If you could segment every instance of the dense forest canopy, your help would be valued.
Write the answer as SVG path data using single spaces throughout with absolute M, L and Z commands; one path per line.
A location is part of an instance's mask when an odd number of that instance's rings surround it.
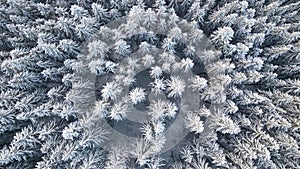
M 208 169 L 220 168 L 237 169 L 300 169 L 300 163 L 300 95 L 300 16 L 299 12 L 300 1 L 293 0 L 139 0 L 1 0 L 0 8 L 0 168 L 10 169 L 58 169 L 62 168 L 117 169 L 137 168 Z M 111 139 L 114 135 L 111 130 L 125 134 L 131 130 L 132 145 L 127 144 L 120 138 Z M 140 118 L 137 112 L 143 110 L 146 118 L 135 123 L 131 120 Z M 177 137 L 176 144 L 171 146 L 170 137 Z

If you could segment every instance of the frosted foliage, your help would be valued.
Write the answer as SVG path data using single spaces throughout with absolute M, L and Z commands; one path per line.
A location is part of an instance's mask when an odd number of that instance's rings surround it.
M 105 42 L 97 41 L 93 41 L 89 43 L 88 46 L 88 50 L 91 56 L 96 57 L 104 58 L 106 56 L 107 48 L 107 44 Z
M 191 79 L 191 84 L 192 88 L 196 89 L 194 90 L 200 90 L 198 91 L 202 90 L 207 87 L 207 81 L 206 79 L 199 76 L 194 77 L 196 78 Z
M 204 129 L 204 125 L 202 120 L 201 122 L 200 116 L 198 116 L 195 114 L 191 112 L 187 114 L 186 121 L 186 127 L 190 129 L 191 131 L 196 133 L 197 134 L 201 133 Z
M 143 58 L 143 62 L 144 66 L 148 66 L 146 67 L 150 66 L 155 63 L 154 57 L 148 54 L 146 54 Z
M 110 82 L 106 83 L 106 84 L 101 91 L 102 97 L 107 100 L 108 99 L 116 100 L 118 95 L 121 91 L 122 90 L 120 86 L 115 82 Z
M 162 74 L 163 72 L 161 68 L 157 66 L 153 67 L 151 67 L 150 74 L 151 77 L 154 78 L 159 78 Z
M 142 169 L 300 169 L 300 136 L 299 132 L 300 92 L 300 71 L 299 66 L 300 54 L 300 19 L 299 14 L 300 0 L 263 0 L 259 1 L 249 0 L 102 0 L 45 1 L 5 0 L 0 3 L 0 169 Z
M 193 61 L 191 59 L 187 58 L 186 59 L 182 59 L 181 62 L 182 65 L 181 66 L 182 69 L 184 69 L 184 71 L 187 71 L 192 69 L 194 65 Z
M 163 79 L 155 78 L 154 82 L 153 82 L 150 84 L 152 88 L 152 90 L 153 90 L 155 94 L 159 94 L 163 92 L 166 88 L 166 85 L 164 80 Z
M 149 108 L 149 113 L 153 119 L 157 120 L 161 118 L 162 119 L 166 117 L 171 117 L 171 118 L 175 117 L 176 114 L 178 110 L 178 108 L 174 103 L 167 101 L 160 100 L 156 100 L 152 102 L 151 101 Z
M 121 102 L 117 102 L 119 103 L 115 103 L 112 108 L 110 112 L 109 117 L 114 120 L 118 121 L 122 120 L 126 118 L 126 114 L 128 110 L 128 108 L 126 104 Z
M 132 90 L 129 94 L 129 96 L 133 104 L 136 104 L 145 100 L 146 99 L 145 96 L 146 95 L 144 89 L 140 88 L 136 88 Z
M 232 28 L 230 27 L 222 27 L 224 28 L 219 28 L 218 30 L 214 32 L 213 38 L 212 40 L 218 44 L 229 44 L 230 40 L 231 41 L 234 34 L 234 32 Z
M 170 80 L 167 80 L 166 85 L 167 85 L 167 89 L 169 92 L 168 97 L 180 97 L 183 93 L 185 89 L 186 86 L 184 81 L 182 81 L 179 77 L 173 76 L 172 75 Z
M 73 139 L 79 137 L 80 133 L 80 126 L 76 126 L 76 124 L 75 123 L 71 123 L 69 126 L 64 129 L 62 135 L 64 139 L 66 139 L 75 140 Z
M 121 56 L 125 56 L 130 53 L 130 46 L 123 40 L 119 40 L 116 44 L 116 48 L 115 46 L 116 53 L 120 54 Z

